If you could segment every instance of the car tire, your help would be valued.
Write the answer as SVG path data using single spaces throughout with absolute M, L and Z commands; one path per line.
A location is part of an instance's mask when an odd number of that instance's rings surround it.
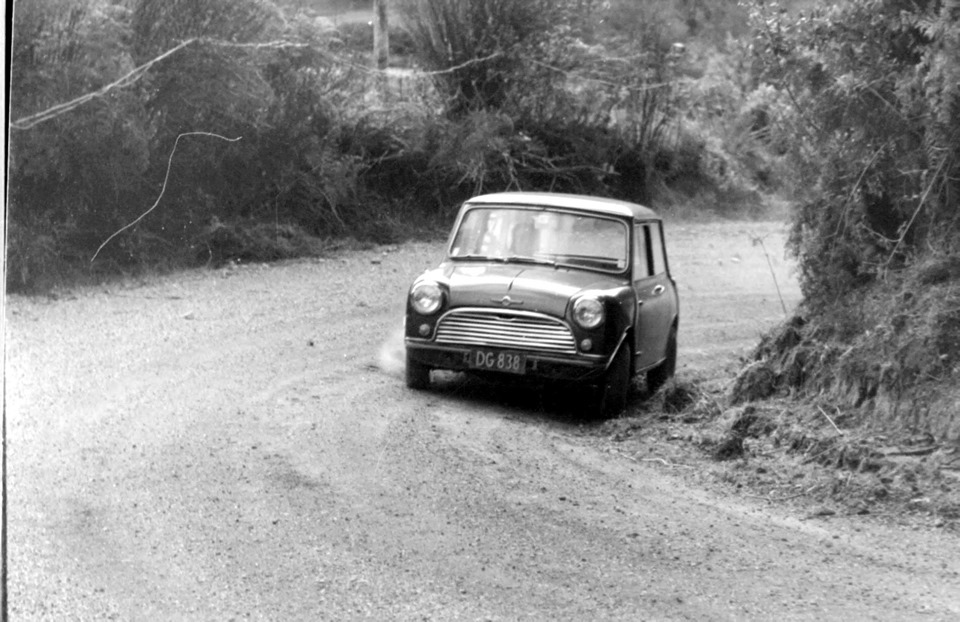
M 598 414 L 604 419 L 616 417 L 626 408 L 631 378 L 631 360 L 629 344 L 623 344 L 618 351 L 604 375 L 599 387 Z
M 419 390 L 427 389 L 430 384 L 430 367 L 422 364 L 413 359 L 408 351 L 406 354 L 405 371 L 405 378 L 407 387 L 412 389 Z
M 646 377 L 647 390 L 650 395 L 655 394 L 675 373 L 677 357 L 677 327 L 675 323 L 671 328 L 667 343 L 666 356 L 663 362 L 648 371 Z

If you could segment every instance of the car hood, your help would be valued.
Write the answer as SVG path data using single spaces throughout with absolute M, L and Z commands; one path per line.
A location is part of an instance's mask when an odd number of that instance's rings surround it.
M 440 280 L 448 286 L 451 307 L 467 306 L 503 308 L 544 313 L 563 318 L 570 299 L 584 290 L 609 290 L 623 287 L 627 284 L 625 279 L 614 276 L 606 276 L 586 271 L 560 267 L 494 263 L 460 263 L 445 265 L 441 271 L 443 276 Z

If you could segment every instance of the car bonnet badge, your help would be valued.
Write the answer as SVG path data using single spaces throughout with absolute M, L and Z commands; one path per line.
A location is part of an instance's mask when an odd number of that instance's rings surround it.
M 490 300 L 493 302 L 499 302 L 503 307 L 517 306 L 524 305 L 523 301 L 514 301 L 509 295 L 505 295 L 499 300 L 495 298 Z

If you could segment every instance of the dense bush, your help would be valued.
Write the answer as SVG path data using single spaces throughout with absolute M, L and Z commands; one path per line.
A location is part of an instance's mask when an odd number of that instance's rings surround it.
M 872 0 L 868 2 L 840 2 L 794 19 L 770 5 L 757 4 L 754 13 L 758 77 L 782 91 L 794 106 L 778 119 L 790 136 L 789 151 L 809 190 L 794 220 L 793 243 L 801 262 L 804 292 L 809 302 L 828 301 L 911 261 L 932 248 L 954 253 L 960 232 L 960 22 L 960 4 L 955 0 Z
M 194 250 L 205 239 L 211 222 L 270 222 L 293 225 L 315 235 L 341 234 L 348 228 L 340 214 L 359 202 L 357 183 L 362 164 L 335 149 L 343 118 L 362 99 L 366 86 L 349 63 L 336 63 L 328 56 L 333 37 L 308 18 L 284 19 L 272 3 L 259 1 L 183 0 L 174 3 L 142 0 L 129 8 L 104 0 L 38 0 L 17 8 L 13 46 L 11 164 L 10 169 L 10 230 L 8 288 L 48 287 L 68 269 L 100 272 L 194 261 Z M 97 252 L 100 244 L 147 212 L 152 204 L 155 210 Z M 45 117 L 41 111 L 80 98 Z
M 33 113 L 67 102 L 103 86 L 111 78 L 132 70 L 135 62 L 126 43 L 129 36 L 129 13 L 121 7 L 91 1 L 66 4 L 25 3 L 17 8 L 12 56 L 10 113 L 13 119 L 27 119 L 13 126 L 10 136 L 8 278 L 14 286 L 50 279 L 60 261 L 74 259 L 102 232 L 130 217 L 142 187 L 143 174 L 149 166 L 151 129 L 140 98 L 128 90 L 117 90 L 108 97 L 95 98 L 75 110 L 49 119 L 27 117 Z M 110 261 L 131 261 L 137 251 L 128 245 L 111 248 Z
M 287 13 L 269 0 L 29 0 L 15 12 L 12 58 L 8 289 L 42 289 L 84 273 L 113 273 L 239 258 L 275 258 L 318 249 L 313 240 L 336 236 L 364 236 L 384 242 L 409 233 L 417 225 L 447 225 L 456 203 L 474 193 L 512 188 L 586 192 L 650 202 L 671 185 L 697 188 L 739 183 L 736 161 L 693 100 L 700 98 L 691 64 L 675 53 L 671 40 L 695 30 L 681 15 L 705 16 L 703 2 L 675 2 L 673 11 L 660 10 L 673 0 L 527 2 L 439 0 L 404 0 L 406 22 L 393 22 L 395 46 L 417 70 L 384 75 L 369 69 L 370 52 L 352 39 L 369 34 L 365 23 L 354 34 L 301 8 Z

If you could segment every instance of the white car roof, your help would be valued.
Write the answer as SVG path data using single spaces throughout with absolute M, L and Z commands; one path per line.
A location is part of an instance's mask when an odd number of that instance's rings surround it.
M 503 192 L 477 196 L 466 201 L 466 205 L 508 205 L 542 207 L 565 208 L 597 212 L 604 214 L 635 218 L 641 220 L 659 219 L 658 215 L 651 209 L 641 205 L 619 200 L 593 196 L 560 193 L 538 192 Z

